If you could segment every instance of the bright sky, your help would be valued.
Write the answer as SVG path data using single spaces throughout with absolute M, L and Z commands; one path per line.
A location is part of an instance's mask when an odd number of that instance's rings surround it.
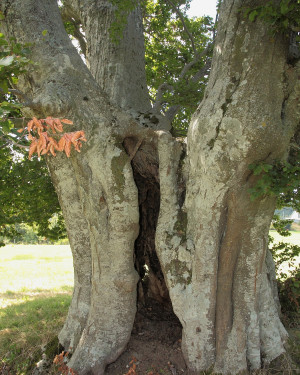
M 193 16 L 198 16 L 208 15 L 215 19 L 216 13 L 216 8 L 217 0 L 192 0 L 190 8 L 188 15 Z

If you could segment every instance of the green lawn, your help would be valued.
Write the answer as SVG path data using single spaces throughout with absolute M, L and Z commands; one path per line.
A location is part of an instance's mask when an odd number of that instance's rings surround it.
M 54 246 L 48 245 L 9 245 L 0 248 L 0 373 L 7 373 L 19 375 L 31 374 L 32 367 L 40 359 L 42 354 L 41 347 L 54 340 L 61 328 L 65 319 L 71 299 L 73 284 L 73 268 L 70 247 L 65 245 Z
M 70 292 L 73 286 L 73 275 L 72 254 L 68 245 L 8 245 L 4 247 L 0 247 L 0 308 L 16 303 L 27 301 L 39 295 L 49 296 L 57 293 Z
M 288 243 L 300 246 L 300 232 L 298 232 L 292 231 L 290 236 L 286 237 L 280 236 L 275 230 L 271 230 L 273 231 L 270 231 L 270 235 L 274 238 L 275 242 L 275 243 L 282 242 Z M 282 264 L 278 271 L 283 271 L 288 274 L 290 274 L 289 269 L 290 271 L 289 262 L 287 261 L 283 263 Z M 299 267 L 300 265 L 300 255 L 296 258 L 295 263 L 295 265 Z
M 273 238 L 274 236 L 275 242 L 279 242 L 284 241 L 282 242 L 287 242 L 300 246 L 300 231 L 296 232 L 296 231 L 289 232 L 291 233 L 291 236 L 285 237 L 279 235 L 275 230 L 271 230 L 270 233 L 270 234 Z

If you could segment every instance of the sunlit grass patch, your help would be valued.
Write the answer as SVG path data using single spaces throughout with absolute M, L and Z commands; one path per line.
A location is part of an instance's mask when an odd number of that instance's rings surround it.
M 273 238 L 274 236 L 275 242 L 285 242 L 293 244 L 300 246 L 300 231 L 290 231 L 291 235 L 286 237 L 279 235 L 275 230 L 271 230 L 270 233 L 270 234 Z
M 70 304 L 73 287 L 73 266 L 71 252 L 69 246 L 33 245 L 11 245 L 0 248 L 0 374 L 2 366 L 11 373 L 17 375 L 30 374 L 36 362 L 41 359 L 42 347 L 55 338 L 62 327 Z
M 72 295 L 73 286 L 66 285 L 61 287 L 58 289 L 50 290 L 38 289 L 32 290 L 25 288 L 23 288 L 17 292 L 15 291 L 8 290 L 4 293 L 0 293 L 0 307 L 4 308 L 11 305 L 18 304 L 29 301 L 33 300 L 38 297 L 38 298 L 42 298 L 55 297 L 58 293 L 63 294 Z M 1 318 L 1 308 L 0 310 L 0 320 Z
M 270 236 L 274 238 L 274 244 L 280 243 L 281 242 L 289 244 L 294 245 L 300 246 L 300 232 L 292 231 L 290 232 L 290 236 L 284 237 L 286 236 L 281 236 L 279 233 L 274 230 L 271 230 L 269 234 L 270 234 Z M 290 264 L 290 260 L 283 262 L 280 266 L 278 270 L 278 275 L 281 271 L 288 275 L 290 275 L 290 271 L 295 268 L 300 266 L 300 255 L 296 257 L 295 256 L 295 261 L 293 265 Z M 271 244 L 272 248 L 273 244 Z
M 68 245 L 53 246 L 51 245 L 10 245 L 0 248 L 0 308 L 8 306 L 9 304 L 27 301 L 37 293 L 50 290 L 55 293 L 69 291 L 65 288 L 72 288 L 73 284 L 73 267 L 71 251 Z
M 12 260 L 25 260 L 34 259 L 33 255 L 31 254 L 23 254 L 25 255 L 20 254 L 15 256 L 10 260 L 14 261 Z M 7 261 L 10 259 L 5 259 L 5 261 Z

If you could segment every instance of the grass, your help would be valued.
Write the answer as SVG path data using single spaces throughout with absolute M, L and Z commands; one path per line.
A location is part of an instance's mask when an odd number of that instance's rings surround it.
M 280 236 L 275 230 L 270 230 L 270 235 L 275 239 L 274 243 L 283 242 L 292 244 L 300 246 L 300 231 L 290 231 L 291 235 L 287 237 Z M 287 261 L 282 263 L 278 271 L 286 273 L 288 275 L 290 274 L 289 269 L 289 262 Z M 300 266 L 300 254 L 295 260 L 295 267 Z
M 63 245 L 59 246 L 45 245 L 8 245 L 0 249 L 0 369 L 0 373 L 14 374 L 18 375 L 29 374 L 37 361 L 41 359 L 42 347 L 53 340 L 59 332 L 64 322 L 71 299 L 73 284 L 73 273 L 72 256 L 69 246 Z
M 50 296 L 62 292 L 70 292 L 73 286 L 73 275 L 72 254 L 68 245 L 60 245 L 56 246 L 50 245 L 8 245 L 0 249 L 0 308 L 8 306 L 14 303 L 20 303 L 28 301 L 38 296 Z
M 280 236 L 275 230 L 271 230 L 270 233 L 271 236 L 274 237 L 276 243 L 281 241 L 286 242 L 300 246 L 300 231 L 290 231 L 291 235 L 287 237 Z

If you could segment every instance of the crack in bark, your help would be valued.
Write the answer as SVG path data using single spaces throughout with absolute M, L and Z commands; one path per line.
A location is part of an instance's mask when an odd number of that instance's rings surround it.
M 135 242 L 135 266 L 140 276 L 138 291 L 138 308 L 144 305 L 148 306 L 152 304 L 151 299 L 155 300 L 171 311 L 172 307 L 168 291 L 156 252 L 155 245 L 155 235 L 160 206 L 160 192 L 158 172 L 158 163 L 152 165 L 147 162 L 147 149 L 145 144 L 141 147 L 144 138 L 139 139 L 134 137 L 129 138 L 125 138 L 123 144 L 126 151 L 130 156 L 134 179 L 138 190 L 138 194 L 140 218 L 140 229 L 139 234 Z M 150 145 L 150 148 L 156 153 L 155 147 Z
M 239 201 L 235 194 L 230 194 L 228 197 L 228 210 L 226 216 L 226 222 L 225 224 L 226 232 L 220 247 L 218 259 L 217 284 L 216 299 L 216 356 L 221 357 L 226 346 L 227 337 L 231 330 L 233 323 L 233 294 L 234 272 L 238 256 L 239 250 L 240 233 L 242 232 L 243 224 L 239 219 Z

